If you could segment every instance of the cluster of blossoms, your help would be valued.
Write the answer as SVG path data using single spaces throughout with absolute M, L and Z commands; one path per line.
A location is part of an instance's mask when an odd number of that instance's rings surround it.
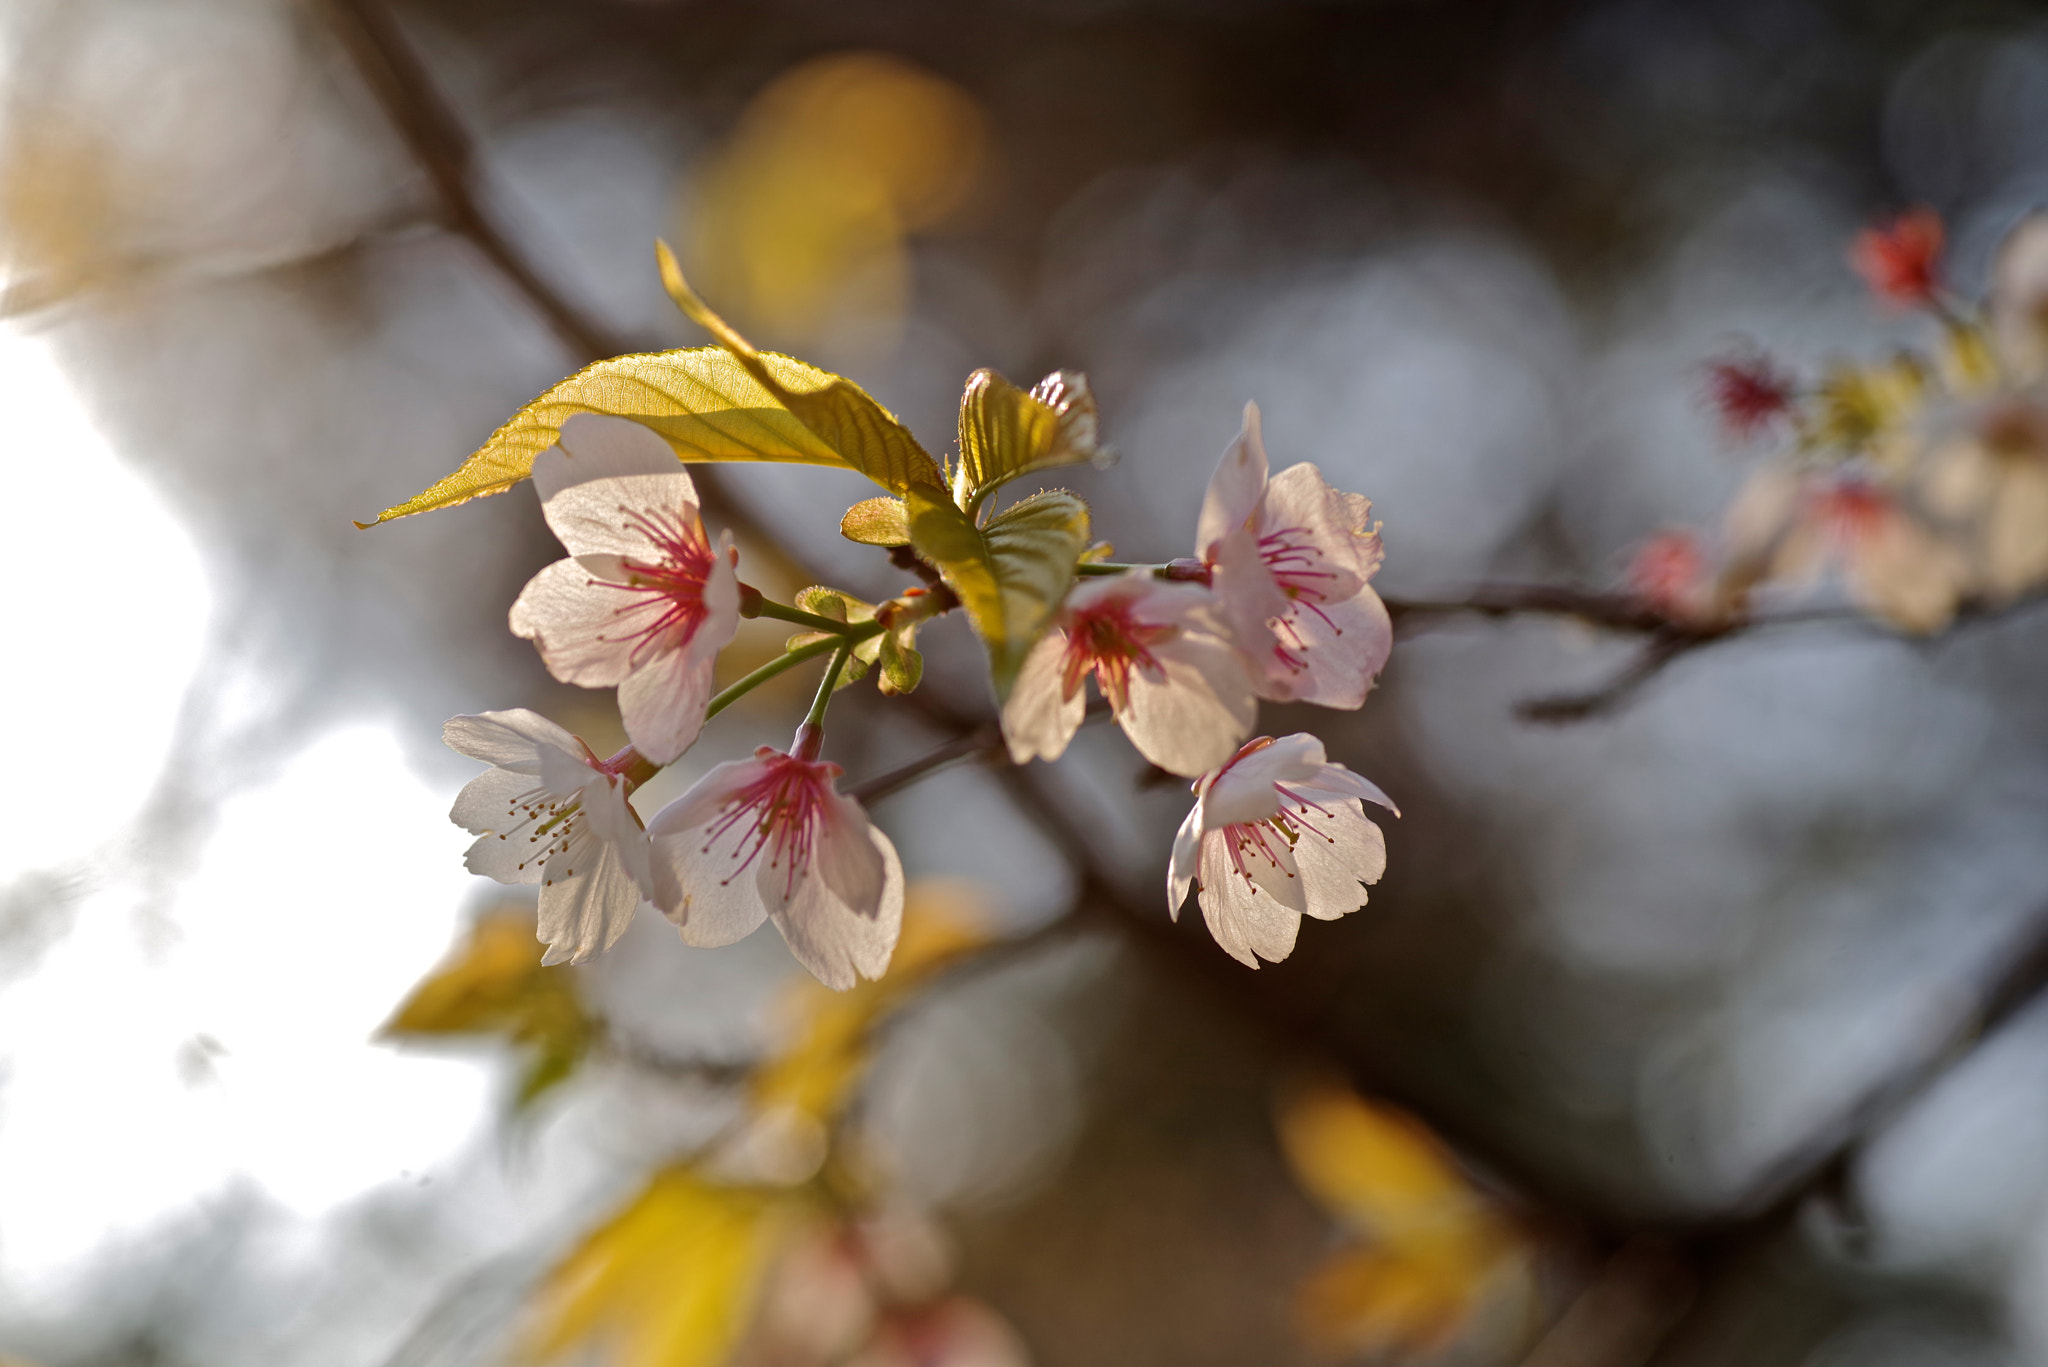
M 1942 282 L 1943 227 L 1931 210 L 1919 209 L 1858 236 L 1849 261 L 1888 309 L 1924 311 L 1939 327 L 1939 341 L 1928 351 L 1900 351 L 1871 364 L 1837 363 L 1807 386 L 1758 353 L 1722 360 L 1708 370 L 1709 396 L 1730 435 L 1745 441 L 1779 431 L 1790 437 L 1783 455 L 1756 470 L 1729 508 L 1717 538 L 1668 531 L 1639 549 L 1630 585 L 1639 598 L 1677 623 L 1710 630 L 1743 618 L 1767 585 L 1797 588 L 1833 571 L 1856 606 L 1906 632 L 1940 631 L 1966 605 L 1997 607 L 2048 584 L 2048 213 L 2030 216 L 2011 230 L 1995 257 L 1987 296 L 1975 304 L 1959 299 Z
M 1060 757 L 1083 720 L 1090 677 L 1127 737 L 1157 767 L 1192 780 L 1198 799 L 1172 850 L 1168 907 L 1175 916 L 1192 885 L 1218 943 L 1249 966 L 1290 953 L 1303 915 L 1329 919 L 1356 909 L 1385 867 L 1384 841 L 1361 804 L 1392 805 L 1377 788 L 1327 760 L 1314 737 L 1253 738 L 1259 699 L 1359 708 L 1392 647 L 1389 615 L 1370 583 L 1384 555 L 1367 499 L 1331 488 L 1312 464 L 1270 474 L 1254 406 L 1209 485 L 1191 558 L 1154 566 L 1109 564 L 1107 546 L 1087 544 L 1087 506 L 1066 492 L 1039 493 L 991 516 L 987 493 L 1015 474 L 1096 455 L 1094 407 L 1083 377 L 1061 372 L 1027 394 L 985 370 L 968 383 L 958 466 L 944 472 L 850 383 L 804 367 L 799 390 L 778 377 L 802 364 L 759 354 L 693 299 L 677 277 L 670 288 L 724 346 L 600 364 L 552 390 L 499 432 L 498 445 L 603 366 L 666 363 L 714 376 L 708 352 L 794 418 L 789 455 L 701 454 L 732 438 L 715 403 L 677 415 L 611 412 L 596 404 L 548 425 L 529 472 L 548 524 L 569 554 L 534 577 L 511 609 L 510 624 L 562 682 L 615 689 L 630 747 L 606 759 L 547 719 L 523 710 L 458 717 L 446 725 L 448 745 L 493 767 L 462 790 L 451 817 L 476 835 L 467 866 L 501 882 L 539 884 L 539 930 L 551 963 L 583 961 L 614 944 L 644 901 L 673 921 L 691 946 L 727 945 L 773 920 L 798 959 L 825 984 L 841 989 L 886 970 L 901 924 L 903 874 L 893 844 L 837 785 L 842 770 L 822 757 L 825 710 L 836 690 L 878 664 L 884 693 L 910 692 L 922 676 L 914 635 L 925 621 L 963 605 L 989 646 L 1007 748 L 1015 763 Z M 741 581 L 730 533 L 713 539 L 683 458 L 794 459 L 854 465 L 903 495 L 855 505 L 841 531 L 881 547 L 927 582 L 879 606 L 821 587 L 780 605 Z M 816 700 L 790 747 L 720 764 L 643 824 L 630 795 L 695 743 L 709 716 L 784 667 L 830 655 Z M 779 658 L 714 696 L 714 662 L 743 617 L 772 617 L 804 628 Z M 883 455 L 842 456 L 823 439 L 847 432 L 847 410 L 864 423 L 847 441 L 894 429 Z

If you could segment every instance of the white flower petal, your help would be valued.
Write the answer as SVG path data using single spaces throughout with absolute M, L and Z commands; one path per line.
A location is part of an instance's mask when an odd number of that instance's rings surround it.
M 538 937 L 549 946 L 542 964 L 581 963 L 611 947 L 626 931 L 642 898 L 641 886 L 627 869 L 619 848 L 588 834 L 565 854 L 550 858 L 539 904 Z M 576 861 L 555 867 L 567 858 Z
M 797 896 L 787 906 L 770 914 L 795 957 L 824 985 L 837 991 L 855 987 L 859 977 L 878 978 L 885 972 L 900 933 L 905 886 L 899 858 L 890 840 L 870 825 L 865 830 L 875 862 L 884 874 L 873 904 L 850 905 L 836 897 L 827 881 L 816 876 L 804 880 Z
M 1065 697 L 1062 674 L 1068 637 L 1055 626 L 1047 630 L 1027 656 L 1001 712 L 1001 724 L 1012 762 L 1021 765 L 1037 757 L 1050 761 L 1063 754 L 1086 714 L 1084 691 L 1077 689 L 1072 697 Z
M 1376 825 L 1364 817 L 1358 800 L 1349 799 L 1338 802 L 1318 802 L 1320 809 L 1301 812 L 1301 833 L 1295 847 L 1296 862 L 1302 885 L 1305 915 L 1325 920 L 1336 919 L 1366 904 L 1363 885 L 1377 882 L 1386 868 L 1385 836 Z
M 526 821 L 519 799 L 538 792 L 539 786 L 534 776 L 503 768 L 493 767 L 469 781 L 459 793 L 449 813 L 451 821 L 474 834 L 507 832 Z
M 670 764 L 694 743 L 704 725 L 707 706 L 713 693 L 715 651 L 702 652 L 688 649 L 656 651 L 625 679 L 618 689 L 617 700 L 625 729 L 636 750 L 656 764 Z
M 1243 659 L 1232 646 L 1220 638 L 1201 633 L 1185 633 L 1152 648 L 1165 677 L 1159 678 L 1135 668 L 1130 676 L 1129 705 L 1117 718 L 1135 747 L 1151 762 L 1173 773 L 1193 777 L 1224 764 L 1251 733 L 1257 714 L 1257 700 Z
M 1270 655 L 1260 685 L 1261 695 L 1279 701 L 1297 701 L 1351 711 L 1361 706 L 1390 656 L 1393 642 L 1391 620 L 1382 600 L 1370 586 L 1361 586 L 1357 594 L 1346 601 L 1315 605 L 1297 604 L 1276 637 L 1299 667 L 1277 653 Z
M 1321 741 L 1310 733 L 1297 733 L 1270 741 L 1256 749 L 1242 750 L 1209 781 L 1205 791 L 1205 830 L 1216 830 L 1228 825 L 1264 819 L 1279 813 L 1280 801 L 1275 785 L 1283 782 L 1294 784 L 1311 781 L 1325 764 L 1325 754 Z
M 1342 798 L 1357 798 L 1373 802 L 1399 816 L 1398 806 L 1375 784 L 1345 767 L 1337 764 L 1327 764 L 1320 767 L 1311 778 L 1304 782 L 1289 785 L 1292 790 L 1312 797 L 1319 793 L 1325 793 Z
M 595 479 L 647 474 L 673 474 L 683 469 L 678 456 L 659 435 L 638 422 L 610 415 L 588 413 L 572 415 L 561 427 L 559 441 L 535 458 L 532 476 L 535 489 L 544 504 L 566 488 Z M 686 496 L 695 503 L 694 486 Z
M 1168 907 L 1171 919 L 1177 921 L 1179 912 L 1186 899 L 1192 882 L 1198 873 L 1199 855 L 1204 825 L 1205 798 L 1198 798 L 1178 830 L 1172 848 L 1167 880 Z
M 1326 582 L 1324 597 L 1335 600 L 1349 598 L 1380 568 L 1385 556 L 1380 536 L 1369 528 L 1371 500 L 1333 488 L 1324 480 L 1317 466 L 1300 462 L 1275 476 L 1266 488 L 1261 524 L 1266 531 L 1292 527 L 1306 531 L 1324 564 L 1318 568 L 1341 576 Z
M 1196 555 L 1207 560 L 1211 547 L 1231 531 L 1243 527 L 1258 508 L 1267 480 L 1268 462 L 1262 441 L 1260 417 L 1256 403 L 1246 403 L 1241 431 L 1226 451 L 1208 487 L 1198 523 Z
M 1299 931 L 1300 913 L 1281 904 L 1234 872 L 1228 853 L 1228 836 L 1219 830 L 1202 838 L 1198 900 L 1206 924 L 1221 948 L 1248 967 L 1257 968 L 1259 957 L 1276 962 L 1290 955 Z
M 608 586 L 619 581 L 618 557 L 590 555 L 558 561 L 542 570 L 525 586 L 508 615 L 512 634 L 535 642 L 550 673 L 562 682 L 588 687 L 615 686 L 631 672 L 636 641 L 627 613 L 646 600 L 644 595 Z
M 467 757 L 525 774 L 540 775 L 542 753 L 548 749 L 574 754 L 580 747 L 575 737 L 554 723 L 525 708 L 454 717 L 444 724 L 444 743 Z
M 465 852 L 465 867 L 469 872 L 509 884 L 532 884 L 542 880 L 542 866 L 529 858 L 540 846 L 523 834 L 488 833 L 479 837 Z
M 668 557 L 662 545 L 650 532 L 650 527 L 668 527 L 678 522 L 709 549 L 692 480 L 679 464 L 668 472 L 594 479 L 571 486 L 551 497 L 542 505 L 545 520 L 572 556 L 613 553 L 654 564 Z

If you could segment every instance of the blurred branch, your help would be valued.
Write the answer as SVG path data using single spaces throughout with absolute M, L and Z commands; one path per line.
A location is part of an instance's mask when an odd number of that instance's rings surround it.
M 1963 628 L 2015 615 L 2048 599 L 2048 594 L 2035 594 L 2007 603 L 1965 603 L 1944 631 L 1925 637 L 1904 633 L 1855 608 L 1838 607 L 1779 612 L 1704 624 L 1677 621 L 1627 594 L 1548 585 L 1480 584 L 1458 599 L 1383 599 L 1397 630 L 1457 616 L 1479 616 L 1496 621 L 1529 616 L 1564 618 L 1604 631 L 1646 637 L 1641 649 L 1606 681 L 1586 690 L 1527 699 L 1516 705 L 1516 715 L 1531 722 L 1561 724 L 1583 721 L 1614 711 L 1677 660 L 1700 650 L 1766 630 L 1821 624 L 1858 626 L 1912 642 L 1937 642 Z
M 580 364 L 626 353 L 634 348 L 563 296 L 513 242 L 487 206 L 476 142 L 380 0 L 318 0 L 352 63 L 433 188 L 444 227 L 471 243 L 494 269 L 529 303 Z M 792 579 L 814 579 L 765 524 L 733 496 L 715 470 L 700 466 L 693 476 L 704 510 L 725 524 L 759 556 Z
M 446 227 L 471 242 L 541 315 L 567 349 L 592 361 L 629 350 L 599 323 L 554 290 L 510 240 L 484 206 L 475 143 L 380 0 L 322 0 L 334 30 L 369 89 L 431 183 Z

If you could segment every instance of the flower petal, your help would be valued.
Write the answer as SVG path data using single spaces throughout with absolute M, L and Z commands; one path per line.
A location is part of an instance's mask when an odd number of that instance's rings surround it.
M 635 475 L 681 475 L 687 482 L 688 474 L 672 449 L 654 431 L 630 419 L 587 412 L 571 416 L 561 427 L 558 443 L 536 456 L 532 471 L 533 484 L 544 505 L 564 489 L 590 480 Z M 684 496 L 695 503 L 694 484 Z
M 538 846 L 524 835 L 506 835 L 488 833 L 479 837 L 465 852 L 465 867 L 469 872 L 509 884 L 529 884 L 541 882 L 542 865 L 527 858 Z
M 765 777 L 769 766 L 759 758 L 718 764 L 648 822 L 653 901 L 680 928 L 685 943 L 705 948 L 730 943 L 750 934 L 767 918 L 767 909 L 759 897 L 755 879 L 745 867 L 751 828 L 744 825 L 721 833 L 715 831 L 736 795 Z
M 1228 857 L 1228 834 L 1218 830 L 1202 837 L 1198 900 L 1206 924 L 1220 947 L 1248 967 L 1257 968 L 1259 957 L 1276 962 L 1290 955 L 1298 933 L 1301 913 L 1282 905 L 1234 872 Z
M 1209 484 L 1198 523 L 1196 555 L 1207 560 L 1212 546 L 1232 530 L 1242 528 L 1258 509 L 1267 482 L 1268 460 L 1263 446 L 1259 411 L 1255 403 L 1246 403 L 1241 431 L 1229 446 Z
M 1377 785 L 1339 764 L 1324 764 L 1307 782 L 1289 785 L 1296 791 L 1311 795 L 1322 792 L 1342 797 L 1357 798 L 1376 803 L 1399 816 L 1398 807 Z
M 1153 652 L 1165 675 L 1161 679 L 1144 670 L 1131 671 L 1129 705 L 1117 718 L 1129 738 L 1146 759 L 1171 772 L 1194 778 L 1227 762 L 1251 732 L 1257 717 L 1257 700 L 1244 661 L 1232 646 L 1217 636 L 1190 632 L 1159 643 Z
M 1280 799 L 1274 785 L 1281 783 L 1298 784 L 1311 781 L 1326 763 L 1322 742 L 1310 733 L 1297 733 L 1270 741 L 1256 749 L 1243 749 L 1214 776 L 1206 790 L 1205 829 L 1220 829 L 1229 825 L 1264 819 L 1280 812 Z
M 637 751 L 656 764 L 670 764 L 694 743 L 704 725 L 707 706 L 713 692 L 715 653 L 685 649 L 656 650 L 619 685 L 617 701 L 627 734 Z
M 1385 839 L 1379 828 L 1364 816 L 1358 800 L 1318 801 L 1317 808 L 1302 813 L 1301 834 L 1294 851 L 1303 891 L 1305 915 L 1331 921 L 1365 905 L 1363 885 L 1378 882 L 1386 866 Z
M 551 857 L 539 903 L 538 938 L 549 946 L 542 965 L 583 962 L 609 948 L 625 933 L 643 896 L 640 883 L 631 875 L 617 846 L 588 835 L 565 856 Z M 572 857 L 578 862 L 557 868 L 565 857 Z
M 576 738 L 558 725 L 525 708 L 454 717 L 444 724 L 444 743 L 465 756 L 520 773 L 538 776 L 542 770 L 541 756 L 547 748 L 574 755 L 582 748 Z
M 1179 911 L 1186 900 L 1191 883 L 1197 875 L 1204 820 L 1205 798 L 1198 798 L 1176 833 L 1170 860 L 1167 881 L 1168 906 L 1171 919 L 1177 921 Z
M 588 687 L 614 687 L 631 672 L 636 642 L 621 616 L 644 601 L 644 595 L 609 586 L 619 581 L 616 556 L 586 556 L 558 561 L 541 570 L 524 588 L 508 614 L 512 634 L 535 642 L 550 673 L 562 682 Z
M 1337 709 L 1354 710 L 1361 706 L 1390 656 L 1393 642 L 1391 619 L 1382 601 L 1372 587 L 1362 585 L 1356 595 L 1345 601 L 1316 605 L 1297 604 L 1276 636 L 1301 667 L 1293 667 L 1276 652 L 1260 682 L 1260 695 L 1280 701 L 1301 701 Z
M 900 861 L 892 843 L 878 829 L 866 826 L 870 849 L 884 876 L 873 904 L 850 905 L 839 898 L 825 879 L 816 876 L 802 880 L 796 897 L 771 916 L 795 957 L 826 987 L 844 991 L 856 985 L 859 977 L 880 978 L 886 970 L 900 933 L 904 899 L 904 882 Z
M 525 823 L 524 807 L 520 800 L 538 794 L 539 786 L 534 776 L 494 766 L 469 781 L 458 794 L 449 814 L 451 821 L 474 834 L 505 833 Z
M 543 516 L 571 556 L 614 553 L 653 563 L 666 558 L 662 545 L 649 530 L 656 526 L 672 529 L 677 522 L 697 539 L 706 541 L 693 482 L 679 464 L 671 462 L 674 468 L 665 473 L 628 475 L 589 480 L 563 489 L 543 503 Z
M 1001 712 L 1001 724 L 1012 762 L 1021 765 L 1035 758 L 1055 761 L 1069 745 L 1085 714 L 1084 690 L 1077 689 L 1071 697 L 1065 696 L 1062 670 L 1068 639 L 1064 630 L 1049 628 L 1027 656 Z

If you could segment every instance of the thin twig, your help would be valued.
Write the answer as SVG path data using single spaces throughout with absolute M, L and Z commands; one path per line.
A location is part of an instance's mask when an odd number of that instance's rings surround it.
M 950 739 L 917 758 L 846 789 L 846 795 L 862 803 L 874 803 L 893 794 L 938 770 L 964 759 L 994 755 L 1001 752 L 1004 743 L 998 728 L 983 726 Z

